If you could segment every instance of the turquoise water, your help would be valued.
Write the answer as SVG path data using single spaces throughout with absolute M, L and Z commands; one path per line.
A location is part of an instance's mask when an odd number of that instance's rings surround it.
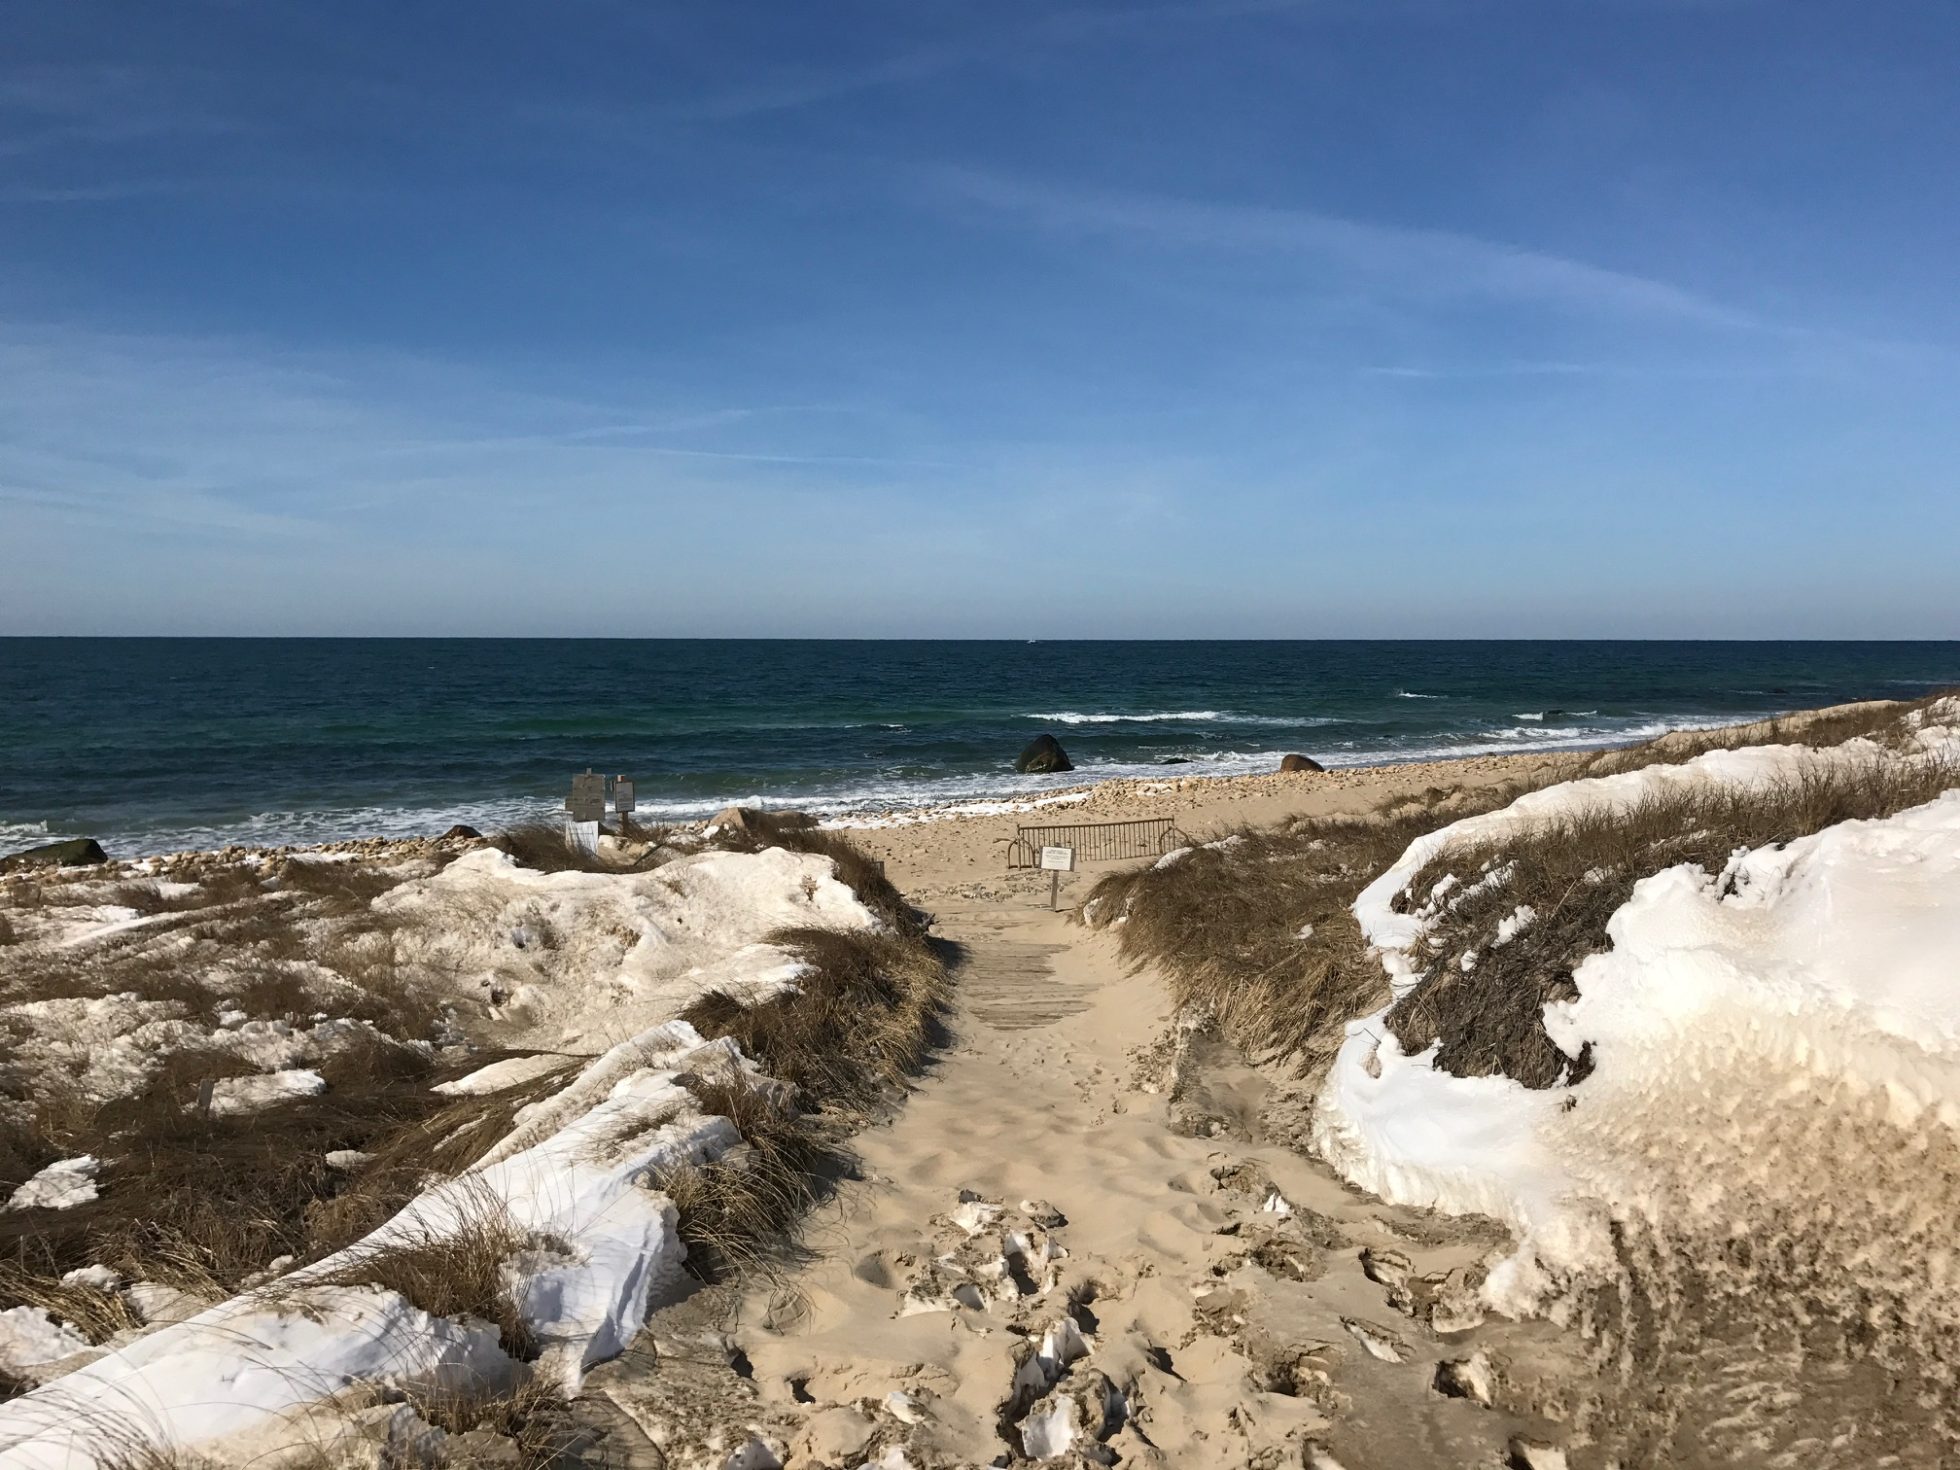
M 1159 642 L 925 642 L 401 640 L 0 639 L 0 851 L 59 835 L 94 834 L 119 855 L 238 841 L 274 843 L 437 832 L 459 820 L 484 828 L 557 810 L 572 772 L 589 768 L 635 775 L 644 816 L 695 816 L 749 798 L 838 814 L 1034 791 L 1089 779 L 1148 773 L 1231 774 L 1270 769 L 1290 750 L 1336 765 L 1608 744 L 1643 738 L 1671 725 L 1722 722 L 1855 697 L 1904 697 L 1960 682 L 1960 643 Z M 1079 768 L 1074 776 L 1019 778 L 1010 769 L 1019 748 L 1043 730 L 1059 736 Z

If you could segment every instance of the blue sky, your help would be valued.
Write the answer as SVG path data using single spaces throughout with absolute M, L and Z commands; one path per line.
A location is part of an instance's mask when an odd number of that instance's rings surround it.
M 0 3 L 0 632 L 1234 636 L 1960 636 L 1960 170 L 1960 9 L 1945 0 L 1198 0 L 1104 5 L 848 0 L 801 3 Z

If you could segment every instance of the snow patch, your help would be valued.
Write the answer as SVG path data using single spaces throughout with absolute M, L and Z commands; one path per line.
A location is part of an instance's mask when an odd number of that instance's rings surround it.
M 100 1168 L 100 1161 L 90 1154 L 50 1163 L 13 1191 L 6 1208 L 15 1209 L 43 1208 L 65 1209 L 92 1201 L 98 1197 L 96 1181 Z

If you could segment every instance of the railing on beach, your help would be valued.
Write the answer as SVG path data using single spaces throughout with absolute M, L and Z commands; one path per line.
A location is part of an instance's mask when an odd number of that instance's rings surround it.
M 1008 847 L 1008 868 L 1039 868 L 1042 847 L 1073 847 L 1078 861 L 1112 860 L 1161 855 L 1186 838 L 1170 817 L 1103 823 L 1020 826 Z

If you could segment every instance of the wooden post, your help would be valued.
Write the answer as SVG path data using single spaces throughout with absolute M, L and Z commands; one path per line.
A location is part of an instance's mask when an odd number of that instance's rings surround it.
M 1072 847 L 1058 846 L 1045 846 L 1039 851 L 1040 867 L 1051 873 L 1050 906 L 1052 912 L 1058 907 L 1059 876 L 1063 872 L 1073 872 L 1075 865 L 1075 851 Z

